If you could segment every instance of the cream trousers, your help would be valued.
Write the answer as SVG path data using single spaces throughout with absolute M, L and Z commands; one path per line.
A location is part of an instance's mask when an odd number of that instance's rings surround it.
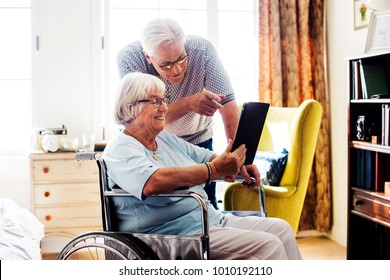
M 302 259 L 294 234 L 289 224 L 283 220 L 275 218 L 262 218 L 254 216 L 238 217 L 231 214 L 227 214 L 219 227 L 214 226 L 209 228 L 210 246 L 210 259 L 221 260 L 247 260 L 251 259 L 268 260 L 298 260 Z

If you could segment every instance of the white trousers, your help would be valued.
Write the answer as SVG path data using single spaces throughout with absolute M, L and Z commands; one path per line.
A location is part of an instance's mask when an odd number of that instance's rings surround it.
M 210 246 L 210 259 L 221 260 L 247 260 L 251 259 L 268 260 L 300 260 L 302 257 L 296 242 L 295 236 L 290 225 L 286 221 L 275 218 L 262 218 L 254 216 L 238 217 L 228 213 L 219 227 L 214 226 L 209 228 Z

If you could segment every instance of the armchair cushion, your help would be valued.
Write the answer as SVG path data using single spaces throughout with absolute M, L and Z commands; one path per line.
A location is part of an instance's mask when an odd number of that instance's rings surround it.
M 258 151 L 255 157 L 254 164 L 258 167 L 261 177 L 261 181 L 263 185 L 274 186 L 278 186 L 283 175 L 286 165 L 288 152 L 285 148 L 282 152 L 266 151 Z
M 264 186 L 264 191 L 265 189 L 266 196 L 271 197 L 281 198 L 285 198 L 289 197 L 295 193 L 297 189 L 297 186 L 293 186 L 287 185 L 289 186 Z

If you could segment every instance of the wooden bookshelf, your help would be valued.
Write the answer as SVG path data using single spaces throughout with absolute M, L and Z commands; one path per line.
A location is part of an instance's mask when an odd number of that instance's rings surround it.
M 347 58 L 348 96 L 349 103 L 348 110 L 348 216 L 347 243 L 347 259 L 390 259 L 390 196 L 386 196 L 384 192 L 384 183 L 390 181 L 390 141 L 384 141 L 386 134 L 390 140 L 390 125 L 386 124 L 386 130 L 384 126 L 385 122 L 383 105 L 390 105 L 390 97 L 374 99 L 368 97 L 380 94 L 390 94 L 390 52 L 386 53 L 373 54 Z M 368 87 L 360 82 L 366 78 L 358 75 L 369 75 L 370 82 L 381 86 L 375 87 Z M 371 65 L 362 71 L 356 71 L 356 65 Z M 361 93 L 366 90 L 366 95 Z

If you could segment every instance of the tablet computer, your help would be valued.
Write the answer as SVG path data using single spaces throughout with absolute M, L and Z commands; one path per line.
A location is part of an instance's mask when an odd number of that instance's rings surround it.
M 256 102 L 248 102 L 243 104 L 243 105 L 236 134 L 233 144 L 232 151 L 233 151 L 242 144 L 245 144 L 247 150 L 246 153 L 246 157 L 244 165 L 252 164 L 255 156 L 265 122 L 268 111 L 270 105 L 268 103 Z

